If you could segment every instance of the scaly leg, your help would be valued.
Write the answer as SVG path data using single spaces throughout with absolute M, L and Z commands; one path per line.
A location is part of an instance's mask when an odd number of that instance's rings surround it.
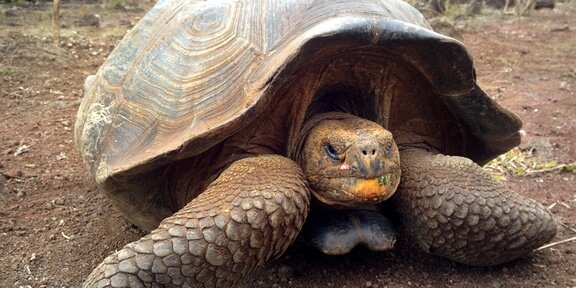
M 121 250 L 106 258 L 90 275 L 83 287 L 232 287 L 241 277 L 270 260 L 281 255 L 295 239 L 305 220 L 309 207 L 309 192 L 301 170 L 292 160 L 279 156 L 268 155 L 245 158 L 234 163 L 228 168 L 200 195 L 175 214 L 163 220 L 157 229 L 141 239 L 126 245 Z
M 556 233 L 556 224 L 551 213 L 535 201 L 506 190 L 502 185 L 496 182 L 480 167 L 468 159 L 461 157 L 451 157 L 414 148 L 408 148 L 401 151 L 401 165 L 402 173 L 400 186 L 394 200 L 405 230 L 424 250 L 432 254 L 442 256 L 465 264 L 482 266 L 495 265 L 513 260 L 522 256 L 552 239 Z

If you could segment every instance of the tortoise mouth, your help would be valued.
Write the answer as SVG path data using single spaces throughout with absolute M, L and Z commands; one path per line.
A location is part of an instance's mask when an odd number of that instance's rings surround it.
M 385 201 L 391 197 L 395 192 L 399 182 L 399 177 L 392 171 L 375 178 L 369 178 L 349 176 L 335 177 L 324 177 L 315 181 L 311 181 L 312 194 L 316 200 L 328 206 L 340 206 L 352 208 L 357 208 L 380 203 Z
M 376 178 L 365 179 L 359 178 L 353 179 L 351 185 L 350 192 L 357 195 L 363 199 L 369 199 L 373 201 L 381 202 L 391 197 L 395 190 L 390 187 L 390 172 L 388 175 L 384 175 Z

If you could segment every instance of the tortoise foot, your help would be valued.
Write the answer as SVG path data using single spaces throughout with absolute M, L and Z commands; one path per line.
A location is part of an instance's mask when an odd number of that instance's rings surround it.
M 401 186 L 394 200 L 405 230 L 424 250 L 432 254 L 442 256 L 464 264 L 484 266 L 501 264 L 521 257 L 551 240 L 556 234 L 556 224 L 551 213 L 538 202 L 506 190 L 501 184 L 496 182 L 480 167 L 468 159 L 437 154 L 423 150 L 411 148 L 401 151 L 402 175 Z
M 243 276 L 272 259 L 281 255 L 294 240 L 302 227 L 308 211 L 309 201 L 309 193 L 300 169 L 295 163 L 286 158 L 278 156 L 258 156 L 237 161 L 224 171 L 204 192 L 175 214 L 163 220 L 158 228 L 139 240 L 128 244 L 119 251 L 105 259 L 90 275 L 84 284 L 85 287 L 233 287 Z
M 389 220 L 383 215 L 377 212 L 358 210 L 350 211 L 338 211 L 333 213 L 318 215 L 318 219 L 312 220 L 306 229 L 306 234 L 313 246 L 322 252 L 327 255 L 343 255 L 349 253 L 355 246 L 364 246 L 373 251 L 386 251 L 394 248 L 395 238 L 395 231 Z

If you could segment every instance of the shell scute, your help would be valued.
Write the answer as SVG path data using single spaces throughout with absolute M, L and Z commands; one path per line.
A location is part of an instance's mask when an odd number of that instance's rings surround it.
M 380 96 L 394 100 L 372 99 L 378 115 L 372 119 L 395 132 L 405 132 L 405 141 L 438 142 L 440 147 L 455 133 L 469 139 L 478 139 L 478 150 L 450 148 L 447 154 L 472 153 L 480 155 L 474 160 L 480 162 L 507 148 L 515 141 L 512 136 L 520 125 L 511 125 L 506 129 L 497 129 L 504 123 L 517 121 L 510 115 L 501 116 L 503 109 L 495 104 L 482 92 L 469 92 L 477 89 L 470 56 L 460 42 L 431 31 L 429 25 L 415 9 L 401 1 L 388 0 L 259 1 L 188 1 L 162 0 L 128 33 L 99 71 L 95 80 L 88 85 L 85 98 L 79 110 L 76 131 L 77 142 L 85 161 L 100 184 L 112 175 L 135 175 L 178 160 L 196 156 L 251 124 L 261 113 L 273 111 L 266 106 L 280 103 L 279 97 L 293 97 L 294 109 L 289 129 L 297 131 L 311 102 L 317 91 L 311 91 L 333 85 L 335 81 L 346 82 L 348 76 Z M 431 94 L 427 101 L 450 109 L 431 111 L 425 117 L 409 110 L 421 99 L 412 97 L 421 91 Z M 389 107 L 397 108 L 393 102 L 410 104 L 393 116 Z M 506 130 L 494 144 L 489 144 L 497 130 Z M 455 114 L 435 122 L 436 114 Z M 489 110 L 477 112 L 479 102 Z M 429 129 L 438 123 L 444 125 L 442 129 Z M 417 87 L 411 87 L 413 82 L 423 82 Z M 410 114 L 417 115 L 411 118 L 397 115 Z M 407 95 L 400 89 L 412 89 Z M 384 86 L 377 81 L 391 81 Z M 455 142 L 451 146 L 466 146 Z M 397 126 L 388 128 L 389 122 Z M 407 99 L 396 101 L 399 96 Z M 324 65 L 326 69 L 313 66 Z

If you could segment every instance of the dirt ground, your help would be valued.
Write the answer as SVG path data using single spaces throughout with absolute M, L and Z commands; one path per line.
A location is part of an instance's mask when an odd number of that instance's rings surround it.
M 139 4 L 139 8 L 114 9 L 93 4 L 74 5 L 66 3 L 62 9 L 62 42 L 57 46 L 53 45 L 47 4 L 11 6 L 0 4 L 0 134 L 0 287 L 77 287 L 90 272 L 107 254 L 144 235 L 119 215 L 96 188 L 80 159 L 73 142 L 73 127 L 84 78 L 95 71 L 122 36 L 139 18 L 152 3 Z M 541 161 L 555 160 L 562 164 L 576 161 L 576 148 L 573 142 L 576 132 L 576 3 L 557 4 L 556 9 L 536 11 L 528 17 L 501 16 L 494 13 L 458 23 L 458 37 L 468 47 L 475 60 L 480 85 L 499 102 L 519 115 L 524 121 L 523 149 L 533 149 Z M 294 245 L 283 257 L 255 273 L 242 283 L 243 287 L 576 287 L 576 241 L 540 250 L 525 258 L 505 265 L 487 268 L 468 267 L 422 253 L 401 237 L 395 250 L 387 253 L 373 253 L 359 249 L 344 257 L 326 257 L 302 245 Z M 532 197 L 549 206 L 561 225 L 556 241 L 576 236 L 576 174 L 552 172 L 526 176 L 508 176 L 505 185 L 521 194 Z M 102 15 L 95 20 L 92 14 Z

